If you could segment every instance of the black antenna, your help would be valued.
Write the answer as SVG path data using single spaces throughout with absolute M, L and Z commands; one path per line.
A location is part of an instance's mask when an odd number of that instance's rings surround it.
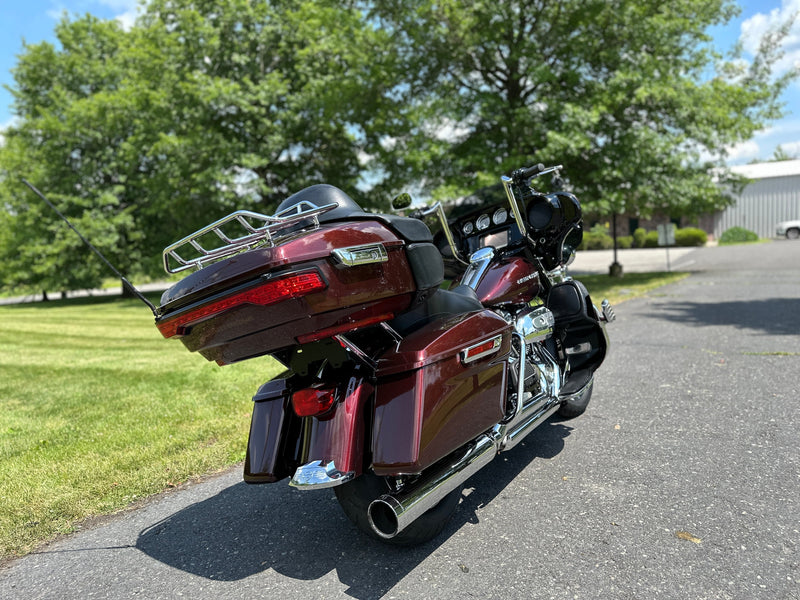
M 153 313 L 154 317 L 158 317 L 158 312 L 155 306 L 136 288 L 106 259 L 101 252 L 78 231 L 70 222 L 37 188 L 24 178 L 20 180 L 27 186 L 49 206 L 78 236 L 117 276 L 121 280 L 123 287 L 133 294 L 139 299 L 146 304 Z

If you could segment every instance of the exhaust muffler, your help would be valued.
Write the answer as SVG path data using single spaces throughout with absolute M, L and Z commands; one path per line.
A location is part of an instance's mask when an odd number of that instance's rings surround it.
M 368 517 L 370 525 L 376 534 L 390 540 L 423 514 L 435 506 L 451 492 L 491 461 L 498 453 L 498 443 L 491 435 L 483 434 L 471 443 L 460 457 L 440 468 L 425 474 L 408 489 L 394 494 L 386 494 L 375 500 L 368 506 Z

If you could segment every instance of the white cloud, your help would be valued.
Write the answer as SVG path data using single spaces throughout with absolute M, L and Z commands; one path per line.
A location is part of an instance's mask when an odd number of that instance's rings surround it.
M 55 20 L 60 20 L 65 13 L 70 14 L 96 13 L 100 7 L 104 7 L 113 14 L 110 18 L 117 20 L 126 31 L 131 28 L 141 10 L 140 0 L 83 0 L 79 1 L 71 0 L 52 0 L 50 9 L 45 12 L 49 17 Z
M 800 67 L 800 17 L 797 16 L 800 11 L 800 0 L 782 0 L 781 8 L 776 8 L 766 13 L 758 13 L 742 22 L 740 40 L 745 51 L 754 56 L 757 52 L 761 41 L 765 34 L 791 19 L 796 17 L 789 33 L 781 45 L 785 55 L 775 66 L 775 74 L 782 74 L 794 67 Z
M 727 162 L 739 162 L 758 158 L 761 150 L 759 144 L 754 140 L 749 140 L 735 145 L 731 147 L 727 148 Z
M 128 30 L 132 28 L 140 11 L 140 4 L 139 0 L 97 0 L 99 4 L 107 6 L 113 10 L 116 14 L 115 19 L 120 22 L 124 29 Z
M 781 145 L 782 150 L 787 154 L 791 156 L 800 156 L 800 141 L 795 142 L 791 142 L 787 143 Z
M 18 120 L 17 117 L 13 117 L 4 123 L 0 124 L 0 146 L 3 146 L 5 143 L 5 137 L 4 132 L 10 127 L 16 124 Z

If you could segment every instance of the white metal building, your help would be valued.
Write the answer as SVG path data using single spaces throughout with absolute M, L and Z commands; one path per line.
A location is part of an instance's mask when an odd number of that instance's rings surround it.
M 731 171 L 754 181 L 744 188 L 735 205 L 714 215 L 713 234 L 717 240 L 723 232 L 732 227 L 739 226 L 755 232 L 762 238 L 775 237 L 775 225 L 781 221 L 800 219 L 800 160 L 791 160 L 744 165 L 731 167 Z

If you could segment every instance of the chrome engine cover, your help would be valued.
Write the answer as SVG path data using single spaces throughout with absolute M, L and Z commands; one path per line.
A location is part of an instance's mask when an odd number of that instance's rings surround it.
M 515 323 L 515 329 L 522 337 L 525 343 L 529 344 L 541 341 L 547 339 L 553 332 L 555 322 L 553 314 L 546 306 L 539 306 L 538 307 L 524 310 L 517 313 Z

